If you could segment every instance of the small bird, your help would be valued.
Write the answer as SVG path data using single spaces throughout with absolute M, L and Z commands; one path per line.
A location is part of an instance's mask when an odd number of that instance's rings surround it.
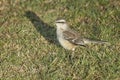
M 59 19 L 55 21 L 55 23 L 57 27 L 56 34 L 57 32 L 57 38 L 62 47 L 66 48 L 65 49 L 74 51 L 78 45 L 83 46 L 87 45 L 86 44 L 94 43 L 97 44 L 95 43 L 99 44 L 97 43 L 102 44 L 108 43 L 105 41 L 97 41 L 88 39 L 81 36 L 80 35 L 79 33 L 71 29 L 66 22 L 67 21 L 63 19 Z

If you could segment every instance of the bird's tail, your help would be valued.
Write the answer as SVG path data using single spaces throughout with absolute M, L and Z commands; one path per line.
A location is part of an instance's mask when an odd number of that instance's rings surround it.
M 87 38 L 83 39 L 84 43 L 87 44 L 92 44 L 90 43 L 97 44 L 110 44 L 106 41 L 95 40 L 85 39 Z

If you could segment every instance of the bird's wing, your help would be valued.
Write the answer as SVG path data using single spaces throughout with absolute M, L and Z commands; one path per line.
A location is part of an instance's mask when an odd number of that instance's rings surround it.
M 77 45 L 77 44 L 81 45 L 85 45 L 83 39 L 79 37 L 81 36 L 77 34 L 79 33 L 73 31 L 69 30 L 70 31 L 63 31 L 63 35 L 64 39 L 65 39 L 72 43 Z

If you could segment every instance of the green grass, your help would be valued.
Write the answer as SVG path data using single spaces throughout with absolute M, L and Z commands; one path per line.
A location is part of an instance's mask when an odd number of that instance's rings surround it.
M 84 0 L 31 0 L 1 0 L 0 3 L 0 79 L 3 80 L 120 80 L 120 4 L 120 0 L 98 0 L 100 1 L 94 0 L 92 1 Z M 111 45 L 89 45 L 86 47 L 78 47 L 74 53 L 74 54 L 70 51 L 68 51 L 61 47 L 56 39 L 56 27 L 54 24 L 55 20 L 60 17 L 66 19 L 71 28 L 77 31 L 85 37 L 88 37 L 94 39 L 98 39 L 105 40 L 111 43 Z

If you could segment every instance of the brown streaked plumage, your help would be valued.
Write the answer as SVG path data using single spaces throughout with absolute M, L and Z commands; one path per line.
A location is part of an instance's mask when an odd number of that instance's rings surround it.
M 78 45 L 82 45 L 83 46 L 90 43 L 94 43 L 97 44 L 95 43 L 100 44 L 104 44 L 109 42 L 103 41 L 98 41 L 92 40 L 85 38 L 83 38 L 83 37 L 79 35 L 79 33 L 73 30 L 69 27 L 64 19 L 59 19 L 61 20 L 57 20 L 56 23 L 57 29 L 56 34 L 57 32 L 57 38 L 61 45 L 62 46 L 66 49 L 71 50 L 73 50 L 74 51 L 77 46 Z

